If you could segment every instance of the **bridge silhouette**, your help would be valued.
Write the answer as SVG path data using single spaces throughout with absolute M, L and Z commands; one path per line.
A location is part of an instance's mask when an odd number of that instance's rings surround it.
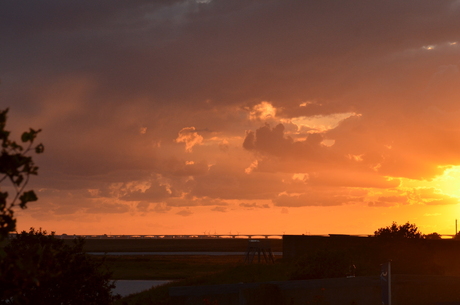
M 91 235 L 63 234 L 59 235 L 57 233 L 54 237 L 64 239 L 82 238 L 89 239 L 282 239 L 285 234 L 205 234 L 201 235 L 191 234 L 173 234 L 169 235 L 159 234 L 151 234 L 129 235 L 111 235 L 106 234 L 100 235 Z M 306 236 L 320 236 L 324 237 L 345 236 L 370 237 L 373 235 L 363 234 L 356 235 L 340 234 L 335 234 L 309 235 Z M 448 234 L 438 234 L 444 239 L 454 239 L 456 235 Z M 9 236 L 13 236 L 17 233 L 10 233 Z M 303 234 L 286 234 L 289 235 L 305 235 Z
M 154 235 L 109 235 L 105 234 L 101 235 L 71 235 L 64 234 L 60 235 L 54 235 L 58 238 L 64 239 L 79 238 L 79 237 L 87 239 L 238 239 L 236 238 L 245 239 L 280 239 L 284 236 L 281 234 L 216 234 L 194 235 Z

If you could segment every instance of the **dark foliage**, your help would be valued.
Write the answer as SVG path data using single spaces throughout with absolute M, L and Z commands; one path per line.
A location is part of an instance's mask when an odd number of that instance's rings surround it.
M 380 271 L 379 265 L 388 261 L 392 261 L 392 269 L 395 274 L 420 274 L 441 275 L 446 271 L 446 267 L 440 259 L 442 251 L 447 245 L 443 244 L 439 234 L 434 233 L 426 236 L 421 233 L 415 224 L 407 223 L 403 225 L 397 225 L 394 221 L 391 226 L 375 230 L 375 237 L 364 239 L 356 238 L 342 239 L 330 237 L 328 243 L 312 240 L 310 247 L 305 249 L 304 255 L 293 262 L 290 279 L 314 279 L 340 277 L 344 277 L 349 275 L 364 276 L 378 275 Z M 356 268 L 353 273 L 353 266 Z
M 55 238 L 54 234 L 49 235 L 44 231 L 31 229 L 29 233 L 24 231 L 13 238 L 5 248 L 5 256 L 0 267 L 0 293 L 1 297 L 0 304 L 111 304 L 115 299 L 110 293 L 114 285 L 110 280 L 111 274 L 108 270 L 103 269 L 100 262 L 96 261 L 83 252 L 84 239 L 77 239 L 72 246 L 65 244 L 63 240 Z
M 8 198 L 8 191 L 0 192 L 0 304 L 110 304 L 115 300 L 110 291 L 114 286 L 110 279 L 111 273 L 102 269 L 101 264 L 92 259 L 82 251 L 84 240 L 76 240 L 73 246 L 67 245 L 61 240 L 55 238 L 54 234 L 48 235 L 45 231 L 31 229 L 30 232 L 22 232 L 8 241 L 8 234 L 16 229 L 16 220 L 14 216 L 14 209 L 18 206 L 22 209 L 26 208 L 28 202 L 36 201 L 37 197 L 33 190 L 24 191 L 30 176 L 38 174 L 38 169 L 29 153 L 41 154 L 44 150 L 43 144 L 34 145 L 34 141 L 40 130 L 30 129 L 21 136 L 21 145 L 10 139 L 10 132 L 5 129 L 8 110 L 0 110 L 0 183 L 6 180 L 10 182 L 14 193 L 12 198 Z
M 411 224 L 408 222 L 402 225 L 398 225 L 394 221 L 391 226 L 379 229 L 374 232 L 374 237 L 385 239 L 423 239 L 424 235 L 420 232 L 418 228 L 415 224 Z
M 425 235 L 425 239 L 434 240 L 440 240 L 442 239 L 440 234 L 436 233 L 438 232 L 435 232 Z

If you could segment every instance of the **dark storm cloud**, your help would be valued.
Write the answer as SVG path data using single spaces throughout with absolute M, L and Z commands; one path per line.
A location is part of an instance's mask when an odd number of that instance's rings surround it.
M 321 161 L 328 153 L 328 148 L 322 145 L 323 135 L 318 133 L 314 133 L 308 134 L 307 138 L 303 141 L 294 142 L 292 138 L 284 133 L 285 128 L 281 123 L 272 128 L 268 125 L 257 129 L 255 133 L 251 131 L 247 134 L 242 146 L 248 150 L 255 150 L 262 153 L 272 154 L 279 157 L 287 157 L 313 159 L 316 161 Z
M 381 56 L 428 44 L 435 44 L 460 38 L 456 30 L 460 24 L 459 13 L 453 2 L 407 1 L 395 1 L 376 3 L 356 0 L 353 4 L 333 1 L 312 2 L 254 1 L 213 1 L 205 5 L 199 5 L 193 1 L 156 3 L 152 5 L 147 2 L 72 2 L 44 1 L 31 6 L 17 4 L 2 11 L 9 16 L 18 15 L 20 22 L 11 17 L 3 19 L 1 27 L 4 33 L 13 32 L 6 49 L 17 53 L 1 54 L 10 63 L 22 64 L 23 72 L 38 66 L 52 78 L 57 74 L 78 73 L 94 75 L 105 93 L 129 96 L 147 94 L 157 99 L 179 102 L 185 98 L 189 101 L 200 102 L 206 99 L 228 103 L 235 100 L 270 99 L 283 103 L 308 98 L 333 99 L 354 87 L 353 83 L 369 76 L 370 69 L 381 68 Z M 330 107 L 340 109 L 345 107 L 333 103 Z M 328 107 L 323 107 L 319 112 L 328 111 Z M 174 18 L 167 15 L 175 12 Z

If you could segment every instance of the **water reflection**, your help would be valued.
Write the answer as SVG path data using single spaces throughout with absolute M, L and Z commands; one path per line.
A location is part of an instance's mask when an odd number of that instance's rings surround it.
M 123 297 L 134 293 L 138 293 L 142 291 L 147 290 L 153 287 L 169 283 L 172 280 L 115 280 L 115 288 L 111 291 L 115 294 L 119 294 Z

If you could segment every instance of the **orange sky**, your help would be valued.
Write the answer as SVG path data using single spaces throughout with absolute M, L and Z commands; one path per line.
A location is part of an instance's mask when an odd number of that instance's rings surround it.
M 68 2 L 44 0 L 24 5 L 12 0 L 4 5 L 0 13 L 0 80 L 0 108 L 10 107 L 8 126 L 16 137 L 29 127 L 42 129 L 39 139 L 45 146 L 45 153 L 35 159 L 41 170 L 28 185 L 38 192 L 39 200 L 24 211 L 17 211 L 19 230 L 38 227 L 61 234 L 157 234 L 250 233 L 279 234 L 371 234 L 377 229 L 393 222 L 417 224 L 423 233 L 454 234 L 455 219 L 459 217 L 460 181 L 460 6 L 457 1 L 283 1 L 279 0 L 261 1 L 146 1 Z

